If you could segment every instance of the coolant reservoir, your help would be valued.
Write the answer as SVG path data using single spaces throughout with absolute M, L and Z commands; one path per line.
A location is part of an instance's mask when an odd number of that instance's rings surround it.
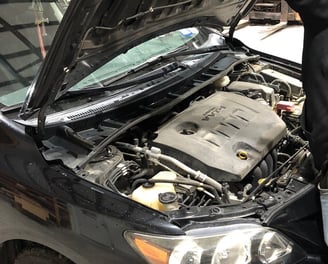
M 165 211 L 178 209 L 178 205 L 174 196 L 176 197 L 175 189 L 173 183 L 156 183 L 153 185 L 142 185 L 132 192 L 132 199 L 142 204 L 152 208 L 156 210 Z M 155 175 L 152 179 L 156 180 L 176 180 L 176 174 L 172 172 L 168 171 L 161 171 Z

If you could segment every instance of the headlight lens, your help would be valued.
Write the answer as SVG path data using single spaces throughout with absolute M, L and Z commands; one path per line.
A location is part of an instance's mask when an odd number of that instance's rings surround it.
M 287 260 L 292 254 L 294 244 L 281 234 L 271 229 L 256 225 L 244 224 L 238 224 L 216 228 L 212 231 L 216 234 L 209 234 L 210 228 L 196 234 L 191 233 L 185 236 L 162 236 L 151 234 L 147 234 L 137 233 L 129 231 L 125 232 L 125 237 L 132 247 L 151 264 L 198 264 L 202 263 L 215 264 L 236 264 L 259 263 L 271 264 L 278 263 L 288 263 Z M 196 235 L 201 233 L 205 233 L 209 235 Z

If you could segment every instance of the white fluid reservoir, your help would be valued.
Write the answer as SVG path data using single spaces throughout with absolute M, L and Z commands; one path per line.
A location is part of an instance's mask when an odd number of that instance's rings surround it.
M 142 204 L 152 208 L 156 210 L 163 211 L 178 209 L 178 206 L 175 198 L 176 196 L 176 192 L 173 183 L 158 182 L 150 185 L 146 184 L 140 186 L 132 192 L 132 199 Z M 163 180 L 174 181 L 177 177 L 175 173 L 170 171 L 161 171 L 150 179 L 157 180 Z

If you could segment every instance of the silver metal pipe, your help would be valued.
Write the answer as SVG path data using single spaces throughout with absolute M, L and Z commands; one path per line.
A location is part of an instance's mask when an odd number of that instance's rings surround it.
M 172 164 L 179 168 L 196 180 L 200 182 L 205 183 L 212 186 L 221 193 L 223 192 L 223 189 L 221 184 L 215 180 L 200 171 L 197 171 L 193 169 L 176 159 L 170 156 L 161 153 L 161 151 L 159 148 L 153 147 L 151 149 L 147 149 L 136 146 L 130 145 L 130 149 L 132 149 L 132 150 L 140 153 L 144 153 L 149 159 L 157 160 L 161 160 Z

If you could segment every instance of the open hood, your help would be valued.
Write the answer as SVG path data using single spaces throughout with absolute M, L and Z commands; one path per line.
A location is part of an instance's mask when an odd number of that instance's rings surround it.
M 24 120 L 39 111 L 38 124 L 44 126 L 46 109 L 69 87 L 76 83 L 95 70 L 113 58 L 146 40 L 176 29 L 202 25 L 220 28 L 228 26 L 234 28 L 242 17 L 247 13 L 255 1 L 251 0 L 187 0 L 183 1 L 177 0 L 124 0 L 118 1 L 90 0 L 86 1 L 72 0 L 39 73 L 31 85 L 21 111 L 20 115 Z

